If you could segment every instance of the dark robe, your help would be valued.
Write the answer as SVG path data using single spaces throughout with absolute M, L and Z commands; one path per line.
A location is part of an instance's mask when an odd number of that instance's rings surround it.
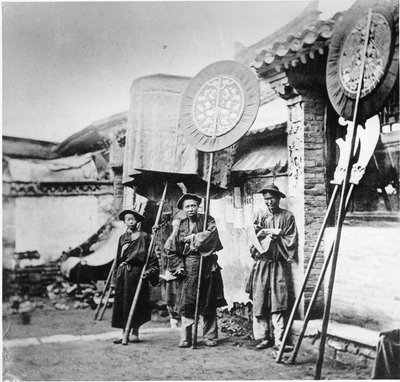
M 216 308 L 227 305 L 226 301 L 224 297 L 222 277 L 215 252 L 223 248 L 221 244 L 215 222 L 215 220 L 209 215 L 207 222 L 207 230 L 203 232 L 204 224 L 204 215 L 199 214 L 195 225 L 193 231 L 190 231 L 189 219 L 187 218 L 180 220 L 179 224 L 173 233 L 173 241 L 169 247 L 168 256 L 168 269 L 174 276 L 179 269 L 184 269 L 185 275 L 177 278 L 176 311 L 183 316 L 189 318 L 194 318 L 199 269 L 200 256 L 203 256 L 203 264 L 201 278 L 201 284 L 199 302 L 199 314 L 205 316 L 215 314 Z M 189 243 L 184 243 L 184 237 L 194 234 L 193 240 Z
M 255 261 L 247 284 L 246 291 L 253 302 L 253 314 L 257 317 L 264 317 L 271 313 L 288 310 L 288 296 L 289 270 L 290 264 L 294 258 L 297 251 L 297 242 L 298 238 L 297 229 L 294 216 L 291 212 L 279 208 L 277 212 L 262 218 L 260 222 L 256 222 L 255 229 L 257 234 L 261 229 L 270 228 L 278 228 L 282 230 L 282 236 L 271 242 L 268 251 L 261 255 L 253 245 L 250 250 L 252 256 Z
M 140 236 L 132 242 L 130 234 L 126 233 L 121 236 L 119 240 L 116 261 L 116 265 L 113 276 L 115 285 L 115 292 L 112 317 L 112 327 L 125 329 L 131 307 L 144 264 L 145 264 L 150 239 L 148 234 L 140 231 Z M 144 323 L 151 319 L 150 293 L 149 288 L 149 280 L 153 285 L 158 283 L 159 271 L 158 260 L 153 254 L 149 260 L 146 270 L 150 273 L 149 278 L 143 279 L 138 301 L 133 316 L 131 327 L 137 328 Z

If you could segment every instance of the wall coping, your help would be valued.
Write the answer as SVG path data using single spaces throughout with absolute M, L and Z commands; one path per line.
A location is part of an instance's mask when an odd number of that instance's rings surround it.
M 344 324 L 333 321 L 329 323 L 327 334 L 330 337 L 336 337 L 351 342 L 370 347 L 375 349 L 378 343 L 380 332 L 353 325 Z M 322 326 L 322 319 L 310 320 L 307 327 L 305 336 L 312 336 L 320 333 Z M 293 330 L 294 334 L 299 335 L 304 321 L 295 320 L 293 324 Z

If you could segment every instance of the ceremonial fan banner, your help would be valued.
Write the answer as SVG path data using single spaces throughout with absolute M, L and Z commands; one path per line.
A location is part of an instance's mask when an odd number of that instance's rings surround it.
M 200 151 L 207 152 L 215 152 L 230 146 L 240 139 L 248 130 L 254 121 L 258 111 L 260 99 L 258 82 L 256 77 L 247 66 L 235 61 L 221 61 L 208 66 L 200 72 L 192 79 L 183 96 L 181 105 L 180 122 L 181 129 L 190 144 Z
M 371 24 L 369 30 L 369 40 L 366 52 L 366 59 L 358 108 L 357 118 L 361 124 L 379 112 L 395 83 L 398 71 L 399 61 L 399 40 L 398 5 L 387 1 L 377 1 L 365 0 L 356 2 L 343 17 L 342 21 L 337 24 L 329 48 L 326 76 L 327 89 L 330 100 L 337 113 L 346 120 L 353 119 L 356 104 L 358 85 L 361 69 L 363 43 L 367 32 L 366 23 L 368 8 L 372 11 Z
M 205 214 L 203 231 L 206 232 L 210 198 L 210 189 L 214 152 L 227 148 L 239 140 L 249 129 L 253 123 L 258 112 L 260 98 L 258 81 L 255 75 L 247 66 L 235 61 L 221 61 L 208 66 L 196 75 L 189 84 L 182 98 L 180 117 L 180 128 L 190 144 L 200 151 L 210 153 L 207 181 L 207 191 L 205 203 Z M 195 316 L 192 339 L 192 348 L 197 348 L 197 330 L 199 314 L 199 299 L 201 286 L 203 257 L 200 256 L 196 297 Z

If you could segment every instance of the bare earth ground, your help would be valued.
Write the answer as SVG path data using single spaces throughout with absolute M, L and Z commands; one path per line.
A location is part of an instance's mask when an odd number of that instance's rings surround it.
M 205 348 L 199 338 L 199 349 L 178 349 L 179 332 L 150 332 L 141 335 L 142 343 L 125 346 L 115 345 L 110 340 L 79 341 L 55 344 L 46 344 L 24 347 L 12 347 L 3 350 L 3 379 L 54 381 L 69 380 L 73 381 L 156 380 L 274 380 L 313 379 L 318 348 L 308 340 L 304 341 L 298 357 L 296 365 L 277 364 L 271 355 L 272 350 L 255 351 L 251 340 L 235 337 L 230 337 L 221 333 L 219 346 L 214 348 Z M 3 315 L 3 339 L 47 336 L 57 334 L 72 334 L 77 335 L 102 333 L 111 331 L 109 309 L 101 322 L 94 322 L 94 310 L 57 311 L 34 310 L 31 325 L 23 325 L 18 315 Z M 344 365 L 332 360 L 332 350 L 327 347 L 323 371 L 323 379 L 368 379 L 371 374 L 370 368 L 362 368 L 351 365 Z M 157 316 L 155 321 L 145 324 L 146 328 L 169 326 L 167 320 Z M 115 331 L 117 336 L 121 331 Z

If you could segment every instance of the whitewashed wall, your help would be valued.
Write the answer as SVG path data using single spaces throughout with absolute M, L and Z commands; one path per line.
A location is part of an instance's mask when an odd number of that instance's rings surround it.
M 23 260 L 21 265 L 34 265 L 58 259 L 63 251 L 76 247 L 93 235 L 107 219 L 112 211 L 113 201 L 113 195 L 96 196 L 92 195 L 82 195 L 84 196 L 52 197 L 21 197 L 16 199 L 15 204 L 15 251 L 20 252 L 37 250 L 41 255 L 41 260 Z
M 398 227 L 362 227 L 358 226 L 354 227 L 344 225 L 342 232 L 333 295 L 331 313 L 332 317 L 339 321 L 357 323 L 361 326 L 367 326 L 381 331 L 400 328 L 400 239 Z M 325 257 L 335 234 L 335 228 L 327 228 L 325 236 Z M 325 277 L 326 290 L 329 277 Z

